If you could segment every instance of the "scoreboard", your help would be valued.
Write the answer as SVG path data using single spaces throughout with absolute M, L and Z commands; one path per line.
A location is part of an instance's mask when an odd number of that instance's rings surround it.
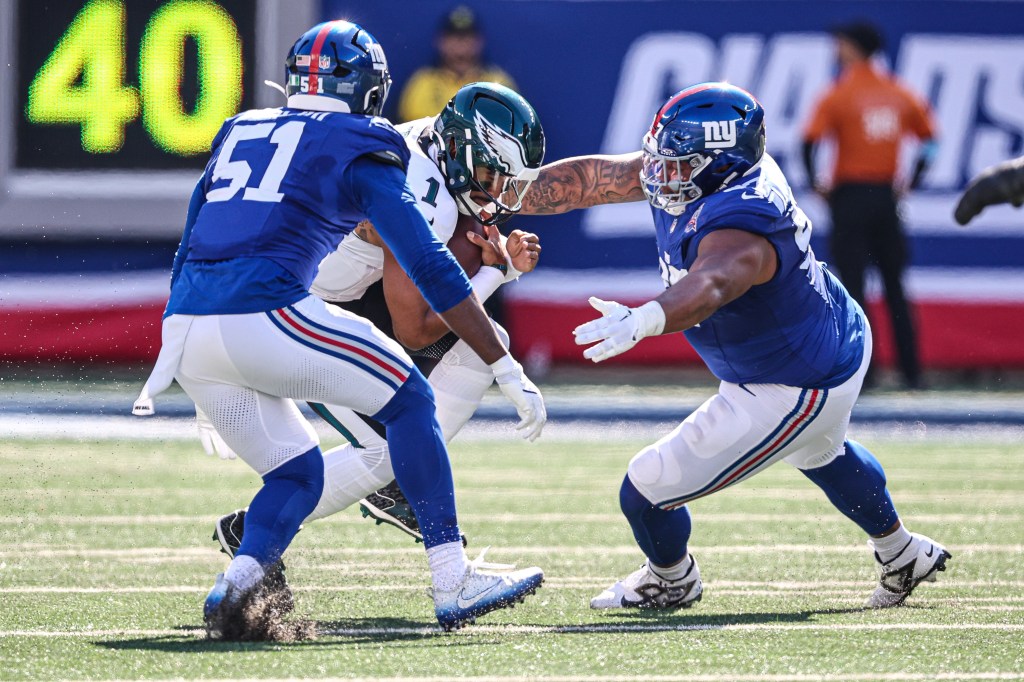
M 284 56 L 291 41 L 318 20 L 319 0 L 0 0 L 0 62 L 12 67 L 0 71 L 0 238 L 103 235 L 134 238 L 177 236 L 191 190 L 208 157 L 211 142 L 225 118 L 250 107 L 283 105 L 283 95 L 263 85 L 264 79 L 282 81 Z
M 252 106 L 255 23 L 252 0 L 91 0 L 48 3 L 20 0 L 18 15 L 18 104 L 16 167 L 39 169 L 127 168 L 201 168 L 213 138 L 225 118 Z

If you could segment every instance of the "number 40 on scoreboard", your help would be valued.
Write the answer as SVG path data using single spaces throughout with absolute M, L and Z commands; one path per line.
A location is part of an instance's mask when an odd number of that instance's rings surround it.
M 254 29 L 253 0 L 80 0 L 76 2 L 43 4 L 32 0 L 19 2 L 19 90 L 23 115 L 19 118 L 18 167 L 41 168 L 121 167 L 168 168 L 193 166 L 206 151 L 224 119 L 249 106 Z

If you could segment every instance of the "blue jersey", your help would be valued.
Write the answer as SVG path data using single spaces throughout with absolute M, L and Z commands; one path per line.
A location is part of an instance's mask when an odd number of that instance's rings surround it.
M 766 154 L 758 167 L 740 183 L 688 205 L 678 218 L 658 209 L 654 209 L 661 273 L 667 288 L 684 277 L 696 259 L 701 239 L 719 229 L 740 229 L 767 238 L 777 254 L 777 271 L 769 282 L 752 287 L 740 297 L 721 308 L 697 326 L 685 331 L 685 336 L 718 379 L 734 383 L 772 383 L 809 388 L 831 388 L 844 382 L 856 372 L 863 357 L 866 322 L 862 310 L 833 275 L 816 260 L 810 245 L 811 223 L 797 206 L 786 179 L 773 159 Z
M 447 298 L 424 291 L 431 303 L 439 303 L 442 311 L 470 289 L 448 270 L 450 257 L 415 208 L 415 201 L 404 184 L 404 171 L 410 155 L 402 136 L 384 119 L 357 115 L 280 108 L 248 111 L 227 120 L 213 142 L 213 153 L 196 191 L 172 278 L 172 290 L 166 314 L 232 314 L 258 312 L 286 306 L 306 296 L 319 264 L 360 221 L 368 218 L 371 204 L 401 210 L 383 221 L 383 208 L 377 216 L 381 233 L 415 282 L 436 290 L 454 282 L 457 290 Z M 395 230 L 403 231 L 401 238 L 388 240 Z M 366 162 L 367 154 L 380 161 Z M 352 170 L 360 162 L 358 175 Z

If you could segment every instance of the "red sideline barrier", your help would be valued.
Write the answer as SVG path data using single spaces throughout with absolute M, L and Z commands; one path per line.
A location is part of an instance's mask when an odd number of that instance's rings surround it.
M 21 362 L 112 362 L 153 361 L 159 348 L 160 321 L 164 303 L 160 301 L 119 306 L 38 311 L 0 310 L 0 359 Z M 947 303 L 924 302 L 917 305 L 923 364 L 930 368 L 1024 368 L 1024 304 Z M 596 316 L 589 306 L 549 304 L 515 301 L 508 304 L 507 321 L 518 358 L 533 353 L 557 363 L 584 363 L 571 334 L 573 327 Z M 673 335 L 645 340 L 623 358 L 615 358 L 607 363 L 652 365 L 668 363 L 696 363 L 700 360 L 685 340 Z M 888 318 L 880 302 L 869 307 L 874 329 L 876 359 L 884 365 L 891 365 L 894 355 Z
M 165 301 L 117 306 L 113 305 L 93 308 L 30 310 L 0 310 L 0 357 L 7 361 L 31 362 L 122 362 L 154 360 L 159 349 L 162 312 Z
M 1024 304 L 918 302 L 916 307 L 922 362 L 925 367 L 939 369 L 980 368 L 1024 368 Z M 555 363 L 585 363 L 571 333 L 578 324 L 596 317 L 596 312 L 587 305 L 567 305 L 514 301 L 508 305 L 507 320 L 515 354 L 522 359 L 532 354 Z M 699 363 L 699 357 L 680 335 L 671 335 L 644 340 L 626 355 L 603 363 L 654 365 L 669 363 Z M 875 356 L 882 365 L 891 367 L 895 356 L 889 320 L 882 303 L 869 305 L 869 315 L 873 325 Z

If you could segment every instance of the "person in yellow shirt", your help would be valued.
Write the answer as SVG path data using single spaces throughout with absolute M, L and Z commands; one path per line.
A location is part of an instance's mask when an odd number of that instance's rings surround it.
M 460 87 L 466 84 L 479 81 L 491 81 L 516 89 L 514 81 L 506 72 L 496 66 L 482 63 L 484 39 L 473 11 L 465 6 L 459 6 L 448 13 L 442 20 L 435 42 L 438 55 L 438 65 L 419 68 L 411 77 L 401 95 L 398 114 L 401 121 L 409 121 L 434 115 L 443 108 Z

